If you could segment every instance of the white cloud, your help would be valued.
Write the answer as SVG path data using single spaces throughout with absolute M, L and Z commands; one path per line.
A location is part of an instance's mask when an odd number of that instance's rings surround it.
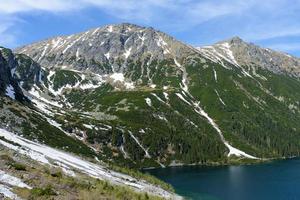
M 265 24 L 264 27 L 256 27 L 256 30 L 254 31 L 250 31 L 246 33 L 243 34 L 243 37 L 248 39 L 256 41 L 270 39 L 274 38 L 283 37 L 295 36 L 300 35 L 300 26 L 298 27 L 296 27 L 284 24 L 277 23 L 274 27 L 274 24 Z
M 286 43 L 277 43 L 269 45 L 267 46 L 270 48 L 276 50 L 287 52 L 291 51 L 295 51 L 300 50 L 300 44 L 299 42 L 295 43 L 291 43 L 290 42 Z
M 76 2 L 78 1 L 70 0 L 50 0 L 52 1 L 46 0 L 8 0 L 10 1 L 4 0 L 0 0 L 0 12 L 3 13 L 8 14 L 12 14 L 22 12 L 27 12 L 35 10 L 40 10 L 53 12 L 66 11 L 77 8 L 81 5 L 80 0 L 78 5 Z
M 17 41 L 16 40 L 16 32 L 11 30 L 15 23 L 19 21 L 18 18 L 17 18 L 13 16 L 8 16 L 1 14 L 0 15 L 0 44 L 4 46 L 12 46 L 16 45 Z

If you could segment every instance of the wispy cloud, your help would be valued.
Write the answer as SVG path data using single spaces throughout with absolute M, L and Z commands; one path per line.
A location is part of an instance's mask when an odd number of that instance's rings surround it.
M 73 0 L 53 0 L 49 1 L 45 0 L 8 0 L 10 1 L 4 0 L 0 0 L 0 12 L 6 14 L 13 14 L 21 12 L 27 12 L 36 10 L 40 10 L 53 12 L 66 11 L 73 9 L 78 8 L 82 6 L 82 4 L 79 0 L 79 4 L 75 3 L 77 2 Z
M 18 18 L 13 16 L 0 14 L 0 44 L 4 46 L 11 46 L 16 45 L 17 42 L 15 36 L 16 38 L 16 32 L 10 29 L 20 20 Z
M 277 43 L 269 45 L 269 48 L 276 50 L 287 52 L 292 51 L 299 51 L 300 49 L 300 42 L 295 42 L 297 43 Z

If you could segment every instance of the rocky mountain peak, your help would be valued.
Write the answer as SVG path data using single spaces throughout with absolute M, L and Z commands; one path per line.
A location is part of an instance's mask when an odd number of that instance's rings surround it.
M 293 76 L 300 77 L 300 59 L 292 56 L 285 53 L 279 52 L 266 48 L 261 47 L 252 43 L 249 43 L 236 36 L 232 38 L 219 42 L 213 45 L 198 48 L 202 53 L 216 60 L 224 59 L 233 64 L 246 67 L 259 67 L 277 73 L 286 73 Z
M 238 36 L 234 36 L 234 37 L 218 42 L 215 44 L 229 43 L 231 45 L 235 46 L 243 44 L 245 44 L 247 43 Z
M 128 62 L 131 61 L 135 62 L 138 61 L 143 62 L 145 58 L 149 58 L 152 60 L 162 60 L 175 57 L 182 56 L 184 52 L 193 50 L 182 43 L 163 33 L 152 28 L 147 28 L 136 25 L 125 23 L 122 24 L 110 25 L 89 30 L 81 33 L 68 36 L 61 36 L 49 39 L 16 49 L 16 52 L 28 55 L 31 58 L 46 68 L 60 67 L 67 66 L 80 71 L 89 70 L 99 74 L 124 71 Z

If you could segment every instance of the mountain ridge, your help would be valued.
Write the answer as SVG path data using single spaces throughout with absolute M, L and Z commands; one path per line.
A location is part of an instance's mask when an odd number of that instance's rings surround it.
M 290 74 L 296 77 L 300 77 L 300 60 L 298 57 L 292 56 L 286 53 L 273 50 L 269 48 L 264 48 L 257 45 L 253 43 L 247 43 L 237 36 L 218 42 L 213 45 L 209 46 L 200 47 L 196 48 L 204 53 L 211 51 L 216 51 L 222 55 L 226 57 L 226 55 L 230 59 L 234 58 L 233 63 L 250 67 L 261 67 L 269 70 L 276 73 L 285 73 Z M 228 56 L 228 50 L 232 55 Z
M 189 163 L 204 164 L 234 162 L 240 158 L 262 158 L 298 155 L 297 144 L 299 133 L 299 91 L 299 81 L 293 73 L 279 67 L 275 68 L 257 58 L 264 56 L 258 47 L 242 42 L 238 37 L 232 40 L 233 44 L 224 42 L 205 48 L 196 49 L 152 28 L 122 24 L 102 27 L 69 36 L 57 37 L 17 49 L 15 53 L 19 55 L 25 54 L 33 59 L 34 64 L 25 63 L 40 74 L 38 81 L 31 81 L 27 88 L 22 87 L 23 92 L 32 102 L 35 108 L 49 125 L 54 127 L 59 134 L 67 135 L 91 149 L 98 155 L 102 152 L 104 159 L 134 167 L 161 167 L 178 163 Z M 48 133 L 39 133 L 37 138 L 49 142 Z M 34 126 L 26 127 L 31 134 L 37 131 Z M 248 56 L 247 52 L 259 52 Z M 286 138 L 281 144 L 278 138 Z M 276 56 L 271 53 L 266 56 Z M 277 63 L 288 62 L 284 60 Z M 281 60 L 282 55 L 277 59 Z

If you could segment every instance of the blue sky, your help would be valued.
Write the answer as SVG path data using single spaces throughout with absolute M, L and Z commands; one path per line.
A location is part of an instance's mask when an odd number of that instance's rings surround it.
M 113 24 L 127 22 L 145 26 L 151 26 L 167 33 L 186 43 L 196 46 L 211 44 L 237 35 L 246 41 L 255 43 L 265 47 L 287 52 L 293 55 L 300 56 L 300 0 L 0 0 L 0 45 L 13 48 L 39 40 L 59 35 L 64 35 L 84 31 L 88 29 L 109 24 Z

